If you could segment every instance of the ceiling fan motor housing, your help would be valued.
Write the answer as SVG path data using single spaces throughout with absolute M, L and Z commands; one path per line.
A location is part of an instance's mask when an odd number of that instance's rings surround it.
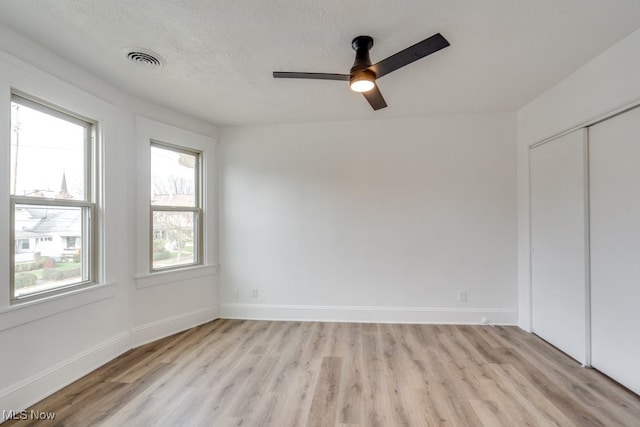
M 352 48 L 356 51 L 356 56 L 355 60 L 351 69 L 351 74 L 358 70 L 366 69 L 372 65 L 370 60 L 369 51 L 373 46 L 373 38 L 369 36 L 359 36 L 354 38 L 352 42 Z

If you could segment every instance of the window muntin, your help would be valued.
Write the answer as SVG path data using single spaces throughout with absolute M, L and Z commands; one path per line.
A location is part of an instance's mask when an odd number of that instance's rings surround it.
M 151 230 L 150 237 L 151 271 L 158 271 L 202 264 L 202 240 L 201 177 L 200 167 L 201 153 L 156 142 L 152 142 L 150 149 L 150 182 Z
M 93 124 L 57 110 L 16 95 L 11 96 L 11 196 L 10 217 L 12 222 L 11 231 L 11 248 L 10 296 L 12 301 L 27 299 L 59 292 L 71 287 L 91 284 L 95 279 L 95 205 L 92 191 L 94 184 L 91 172 Z M 69 247 L 69 241 L 74 241 L 77 245 Z

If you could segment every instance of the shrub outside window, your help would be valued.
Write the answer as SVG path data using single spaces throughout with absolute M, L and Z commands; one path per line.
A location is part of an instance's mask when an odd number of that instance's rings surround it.
M 151 198 L 150 203 L 151 271 L 160 271 L 202 264 L 202 240 L 201 153 L 182 148 L 152 141 L 150 149 L 150 167 Z
M 94 283 L 96 270 L 95 241 L 96 218 L 93 135 L 95 125 L 91 122 L 14 94 L 11 99 L 11 176 L 10 183 L 11 253 L 10 292 L 12 301 L 29 299 L 62 291 L 68 288 Z

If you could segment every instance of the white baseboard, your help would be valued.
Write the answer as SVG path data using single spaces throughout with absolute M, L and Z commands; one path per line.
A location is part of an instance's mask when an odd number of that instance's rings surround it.
M 131 347 L 134 348 L 202 324 L 218 318 L 218 307 L 214 306 L 192 312 L 184 313 L 142 325 L 131 328 Z
M 420 307 L 378 307 L 356 306 L 312 306 L 290 305 L 252 304 L 224 303 L 220 305 L 220 317 L 232 319 L 307 321 L 346 322 L 381 323 L 451 324 L 483 324 L 483 318 L 490 324 L 509 325 L 517 325 L 518 318 L 516 309 L 488 308 L 442 308 Z
M 129 332 L 125 331 L 68 359 L 56 364 L 41 372 L 12 385 L 0 391 L 0 410 L 17 411 L 23 410 L 94 370 L 130 349 L 129 342 Z M 0 416 L 0 423 L 6 421 Z

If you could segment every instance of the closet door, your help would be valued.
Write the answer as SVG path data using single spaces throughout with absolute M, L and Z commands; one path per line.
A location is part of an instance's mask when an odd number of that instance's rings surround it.
M 588 299 L 587 276 L 587 224 L 586 219 L 587 205 L 586 188 L 587 184 L 586 163 L 586 130 L 582 129 L 531 149 L 530 153 L 531 187 L 531 241 L 532 283 L 532 331 L 582 363 L 587 363 L 587 313 Z
M 634 391 L 640 394 L 640 109 L 637 108 L 589 128 L 590 175 L 591 259 L 591 273 L 592 365 Z

